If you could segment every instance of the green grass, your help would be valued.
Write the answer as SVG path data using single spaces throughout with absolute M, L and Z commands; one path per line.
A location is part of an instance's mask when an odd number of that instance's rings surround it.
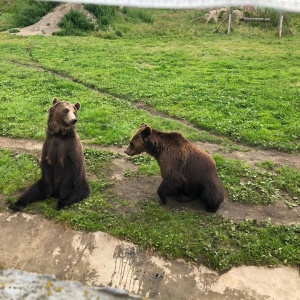
M 0 31 L 4 31 L 12 28 L 15 27 L 15 23 L 13 17 L 13 15 L 11 13 L 3 12 L 0 17 Z
M 274 166 L 273 170 L 257 169 L 248 164 L 238 161 L 229 159 L 225 159 L 218 156 L 215 156 L 221 179 L 230 199 L 234 201 L 256 204 L 271 204 L 281 199 L 283 194 L 287 197 L 289 203 L 293 203 L 294 207 L 300 205 L 300 174 L 299 170 L 285 166 L 278 167 Z
M 187 126 L 183 126 L 178 122 L 167 120 L 161 117 L 154 117 L 147 113 L 137 109 L 126 101 L 103 95 L 92 91 L 79 84 L 66 80 L 35 69 L 4 62 L 0 62 L 0 66 L 2 71 L 0 75 L 0 99 L 2 104 L 1 119 L 6 121 L 0 123 L 0 135 L 5 135 L 15 137 L 33 138 L 42 140 L 44 137 L 47 115 L 47 111 L 51 104 L 52 99 L 55 94 L 62 100 L 66 100 L 74 103 L 79 101 L 82 105 L 79 115 L 78 131 L 83 141 L 91 143 L 96 143 L 104 145 L 115 144 L 126 144 L 135 130 L 137 129 L 141 122 L 145 122 L 157 127 L 163 127 L 168 130 L 177 130 L 181 129 L 189 138 L 196 139 L 211 139 L 207 133 L 199 133 L 196 129 L 192 130 Z
M 26 38 L 1 36 L 1 57 L 19 62 L 33 60 L 37 65 L 70 77 L 84 85 L 92 87 L 130 102 L 143 102 L 157 110 L 180 119 L 185 119 L 198 127 L 246 144 L 285 151 L 300 153 L 300 128 L 299 89 L 299 39 L 295 36 L 289 36 L 280 40 L 273 36 L 267 36 L 262 40 L 260 36 L 233 35 L 214 35 L 206 33 L 205 37 L 192 39 L 183 37 L 149 37 L 141 39 L 127 39 L 107 40 L 91 37 L 76 37 L 66 38 L 54 37 L 43 39 L 38 37 Z M 12 44 L 19 46 L 13 51 L 7 51 Z M 21 57 L 21 51 L 27 55 Z
M 0 193 L 6 196 L 10 196 L 14 194 L 17 190 L 24 189 L 34 181 L 40 176 L 40 171 L 38 167 L 37 160 L 34 156 L 27 154 L 16 154 L 4 149 L 0 149 L 0 170 L 2 175 L 0 181 Z

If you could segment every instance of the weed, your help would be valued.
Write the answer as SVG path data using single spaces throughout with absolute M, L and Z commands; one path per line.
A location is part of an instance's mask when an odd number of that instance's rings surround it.
M 11 196 L 16 190 L 20 190 L 26 188 L 30 184 L 36 180 L 40 175 L 40 171 L 38 167 L 37 159 L 33 155 L 25 154 L 15 154 L 8 150 L 0 149 L 0 170 L 1 174 L 5 174 L 5 176 L 1 176 L 0 181 L 0 193 L 7 196 Z
M 128 158 L 129 161 L 138 166 L 138 171 L 136 172 L 128 171 L 126 174 L 127 177 L 138 176 L 138 174 L 153 175 L 159 175 L 160 173 L 160 169 L 155 159 L 149 155 L 145 154 L 144 154 Z
M 278 195 L 278 190 L 275 184 L 275 180 L 271 174 L 256 170 L 245 163 L 239 161 L 221 158 L 221 157 L 216 155 L 214 158 L 216 162 L 219 175 L 222 181 L 227 194 L 231 200 L 255 204 L 270 204 L 276 202 Z
M 9 33 L 16 33 L 20 32 L 20 30 L 16 28 L 11 28 L 13 29 L 9 29 Z

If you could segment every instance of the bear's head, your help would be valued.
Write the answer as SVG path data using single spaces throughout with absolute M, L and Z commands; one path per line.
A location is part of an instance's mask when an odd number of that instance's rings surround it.
M 147 125 L 143 123 L 140 126 L 139 130 L 133 135 L 128 146 L 124 152 L 128 155 L 133 156 L 139 154 L 143 152 L 147 152 L 148 150 L 150 136 L 152 132 L 152 128 Z
M 59 101 L 57 97 L 54 97 L 52 101 L 52 105 L 49 110 L 48 125 L 48 131 L 52 134 L 60 133 L 64 135 L 73 130 L 77 121 L 77 112 L 80 108 L 80 103 L 76 103 L 75 105 L 65 101 Z

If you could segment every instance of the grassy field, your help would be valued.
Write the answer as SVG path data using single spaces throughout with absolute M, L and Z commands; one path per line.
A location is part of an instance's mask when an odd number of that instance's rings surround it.
M 286 34 L 280 39 L 276 36 L 276 29 L 236 26 L 233 34 L 229 36 L 223 33 L 213 35 L 214 25 L 196 21 L 200 12 L 156 11 L 154 23 L 133 24 L 121 22 L 114 27 L 122 33 L 122 37 L 111 36 L 107 31 L 83 37 L 38 36 L 24 37 L 0 33 L 0 98 L 2 108 L 0 112 L 0 136 L 43 140 L 48 109 L 54 96 L 73 102 L 80 101 L 82 105 L 77 130 L 84 144 L 95 144 L 105 146 L 126 144 L 142 121 L 158 129 L 179 131 L 192 141 L 207 141 L 220 144 L 227 149 L 237 149 L 241 145 L 278 150 L 300 154 L 300 104 L 299 100 L 300 72 L 300 40 L 296 30 L 293 36 Z M 119 156 L 111 152 L 86 149 L 85 154 L 93 194 L 85 201 L 60 212 L 55 211 L 53 199 L 33 205 L 27 211 L 37 211 L 52 219 L 63 222 L 76 229 L 89 231 L 102 230 L 136 243 L 143 248 L 155 250 L 168 257 L 183 257 L 208 266 L 222 272 L 240 264 L 272 266 L 278 264 L 300 265 L 300 250 L 299 225 L 287 226 L 276 225 L 271 222 L 245 221 L 238 223 L 220 216 L 195 213 L 191 211 L 169 211 L 145 197 L 145 201 L 139 203 L 134 211 L 123 213 L 129 203 L 109 193 L 107 188 L 116 184 L 107 177 L 113 160 Z M 296 169 L 267 162 L 254 166 L 242 161 L 232 160 L 216 155 L 217 168 L 230 201 L 237 201 L 252 205 L 270 205 L 283 199 L 292 206 L 300 206 L 300 172 Z M 2 176 L 0 180 L 0 192 L 8 202 L 14 201 L 17 193 L 35 180 L 40 175 L 37 160 L 33 155 L 17 153 L 2 149 L 0 153 L 0 168 Z M 159 175 L 157 163 L 146 155 L 129 160 L 140 168 L 136 173 L 126 173 L 127 177 Z M 167 118 L 136 107 L 135 103 L 141 103 L 158 112 L 174 118 Z M 181 121 L 188 121 L 193 127 Z
M 65 76 L 71 77 L 78 82 L 131 102 L 143 102 L 157 110 L 180 119 L 186 119 L 198 127 L 214 133 L 226 136 L 233 140 L 257 146 L 299 153 L 300 124 L 299 89 L 299 39 L 295 36 L 279 40 L 274 37 L 257 37 L 247 38 L 239 36 L 224 36 L 213 35 L 208 38 L 190 39 L 182 37 L 176 38 L 154 38 L 106 40 L 90 37 L 77 37 L 25 38 L 1 36 L 1 56 L 15 64 L 34 63 L 47 70 L 52 70 Z M 69 96 L 59 93 L 64 97 Z

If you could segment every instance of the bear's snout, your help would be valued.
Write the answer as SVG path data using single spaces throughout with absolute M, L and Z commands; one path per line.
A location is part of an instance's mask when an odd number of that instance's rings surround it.
M 77 123 L 77 119 L 73 119 L 70 121 L 71 125 L 73 125 Z

